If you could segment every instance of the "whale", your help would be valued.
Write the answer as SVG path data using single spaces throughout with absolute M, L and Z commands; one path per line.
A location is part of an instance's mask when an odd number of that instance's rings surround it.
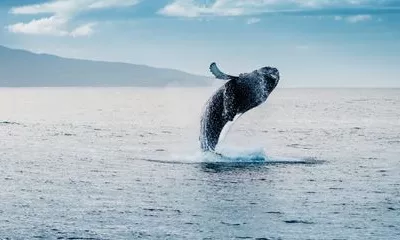
M 216 79 L 228 81 L 223 85 L 209 98 L 204 107 L 200 123 L 200 134 L 199 139 L 202 152 L 210 151 L 215 152 L 215 149 L 221 137 L 224 127 L 227 127 L 228 123 L 232 123 L 239 117 L 246 112 L 264 103 L 272 92 L 277 86 L 280 79 L 280 74 L 277 68 L 268 66 L 253 71 L 248 73 L 242 73 L 237 76 L 227 74 L 221 71 L 214 61 L 209 68 Z

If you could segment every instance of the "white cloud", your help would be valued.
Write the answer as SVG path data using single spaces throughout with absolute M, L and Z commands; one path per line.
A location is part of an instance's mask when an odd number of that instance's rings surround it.
M 18 23 L 11 25 L 7 27 L 10 32 L 17 33 L 34 34 L 38 34 L 58 36 L 63 36 L 68 35 L 68 31 L 62 30 L 62 28 L 65 24 L 67 21 L 64 19 L 53 16 L 48 18 L 35 19 L 27 23 Z
M 44 3 L 17 7 L 13 7 L 10 11 L 10 13 L 15 14 L 30 14 L 53 13 L 59 15 L 69 15 L 77 12 L 88 11 L 92 9 L 100 9 L 116 7 L 121 7 L 132 6 L 138 4 L 141 0 L 53 0 Z
M 369 21 L 373 19 L 371 15 L 354 15 L 345 17 L 341 16 L 336 16 L 335 15 L 334 20 L 339 21 L 346 21 L 352 23 L 356 23 L 365 21 Z M 379 22 L 379 19 L 378 20 Z
M 95 1 L 90 1 L 92 2 L 89 6 L 89 8 L 95 9 L 97 8 L 101 8 L 120 7 L 126 7 L 135 5 L 139 3 L 141 1 L 139 0 L 99 0 Z
M 354 23 L 365 21 L 368 21 L 372 19 L 372 16 L 370 15 L 356 15 L 348 17 L 345 19 L 349 22 Z
M 192 17 L 196 17 L 209 15 L 224 16 L 236 16 L 243 15 L 243 9 L 239 7 L 229 6 L 225 6 L 226 0 L 218 0 L 213 4 L 209 6 L 203 4 L 199 4 L 192 0 L 175 0 L 174 2 L 166 6 L 159 11 L 160 14 L 168 16 Z
M 97 9 L 101 9 L 132 6 L 137 4 L 142 0 L 53 0 L 44 3 L 14 7 L 8 12 L 16 15 L 25 14 L 23 15 L 52 14 L 52 17 L 45 17 L 38 19 L 34 19 L 26 23 L 20 22 L 6 27 L 10 32 L 17 33 L 59 36 L 71 36 L 73 37 L 88 36 L 94 32 L 93 28 L 96 23 L 88 23 L 78 26 L 73 27 L 69 26 L 75 15 L 81 12 L 90 11 Z
M 251 24 L 255 24 L 260 22 L 262 20 L 259 18 L 250 18 L 245 22 L 250 25 Z
M 382 0 L 378 2 L 373 0 L 245 0 L 247 1 L 239 0 L 216 0 L 209 4 L 205 4 L 206 1 L 194 0 L 176 0 L 159 10 L 159 14 L 178 17 L 189 17 L 220 16 L 235 16 L 252 15 L 270 12 L 280 12 L 297 11 L 317 9 L 322 9 L 330 7 L 339 7 L 374 6 L 379 6 L 381 3 L 392 0 Z
M 70 36 L 74 37 L 89 36 L 94 32 L 92 28 L 96 23 L 90 23 L 84 24 L 75 28 L 74 30 L 70 31 L 67 30 L 66 27 L 67 20 L 56 16 L 53 16 L 48 18 L 35 19 L 27 23 L 18 23 L 11 25 L 7 26 L 8 30 L 13 33 L 18 33 L 36 35 L 62 36 Z
M 75 37 L 86 36 L 90 36 L 93 32 L 93 27 L 97 24 L 95 23 L 89 23 L 82 25 L 74 29 L 70 34 L 70 36 Z
M 51 13 L 55 13 L 61 15 L 63 15 L 67 13 L 76 11 L 80 6 L 80 1 L 73 1 L 75 0 L 67 1 L 59 0 L 57 1 L 50 2 L 39 4 L 22 6 L 20 7 L 13 7 L 10 11 L 10 13 L 15 14 L 32 14 Z

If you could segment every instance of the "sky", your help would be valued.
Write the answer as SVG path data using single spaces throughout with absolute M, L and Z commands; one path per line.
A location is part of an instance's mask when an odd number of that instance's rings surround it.
M 279 69 L 281 76 L 280 85 L 284 87 L 400 87 L 400 0 L 219 0 L 0 0 L 0 45 L 42 53 L 54 54 L 64 57 L 134 63 L 158 67 L 178 69 L 186 72 L 209 76 L 208 66 L 213 62 L 217 62 L 222 70 L 232 75 L 250 71 L 265 66 L 272 66 Z

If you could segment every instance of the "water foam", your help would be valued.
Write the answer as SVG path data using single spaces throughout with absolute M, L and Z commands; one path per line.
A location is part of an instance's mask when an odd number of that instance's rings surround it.
M 203 152 L 199 151 L 191 154 L 190 153 L 184 154 L 171 154 L 161 159 L 139 158 L 142 160 L 170 164 L 190 164 L 213 163 L 225 163 L 230 164 L 234 163 L 243 164 L 305 164 L 314 162 L 310 159 L 295 158 L 274 156 L 269 156 L 263 148 L 243 149 L 235 147 L 219 147 L 216 152 Z

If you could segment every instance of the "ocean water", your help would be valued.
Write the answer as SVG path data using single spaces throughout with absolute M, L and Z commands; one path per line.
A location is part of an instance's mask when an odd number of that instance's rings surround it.
M 200 115 L 204 104 L 216 88 L 18 88 L 12 89 L 2 88 L 0 95 L 0 239 L 400 239 L 400 89 L 276 89 L 264 105 L 245 114 L 237 120 L 219 146 L 220 155 L 200 153 L 198 139 Z

